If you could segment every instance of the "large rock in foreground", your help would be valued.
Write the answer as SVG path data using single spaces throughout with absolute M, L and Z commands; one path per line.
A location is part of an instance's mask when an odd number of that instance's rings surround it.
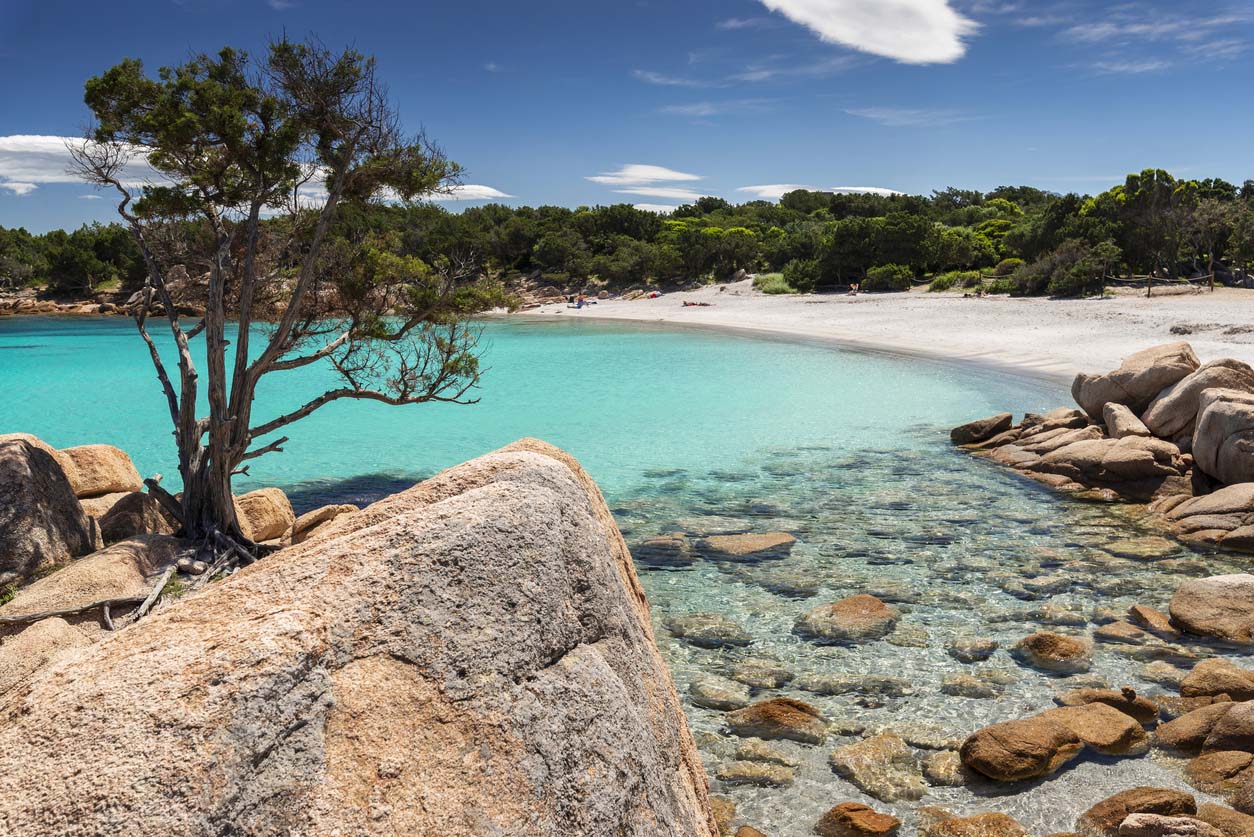
M 1140 415 L 1160 392 L 1181 380 L 1198 369 L 1201 363 L 1187 341 L 1144 349 L 1126 358 L 1118 369 L 1103 375 L 1079 374 L 1072 384 L 1072 394 L 1076 402 L 1094 419 L 1102 420 L 1104 404 L 1112 402 L 1128 406 L 1135 413 Z
M 47 450 L 21 437 L 0 442 L 0 586 L 24 580 L 37 573 L 92 551 L 95 545 L 94 531 L 59 463 Z
M 104 444 L 91 444 L 61 449 L 57 457 L 78 497 L 85 498 L 123 492 L 137 492 L 143 489 L 143 481 L 127 453 L 113 446 Z
M 336 530 L 267 559 L 36 675 L 0 701 L 0 833 L 16 837 L 51 834 L 355 834 L 716 835 L 703 769 L 651 631 L 646 602 L 624 543 L 596 487 L 572 459 L 543 443 L 525 441 L 442 473 L 403 493 L 327 524 Z

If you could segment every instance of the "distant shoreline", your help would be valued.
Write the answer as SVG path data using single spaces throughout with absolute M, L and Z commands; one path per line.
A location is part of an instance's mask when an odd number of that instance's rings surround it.
M 1254 292 L 1230 289 L 1186 295 L 1122 294 L 1108 299 L 1066 300 L 997 297 L 963 298 L 961 294 L 898 293 L 894 294 L 775 296 L 757 294 L 746 282 L 672 294 L 649 300 L 603 300 L 590 309 L 576 310 L 561 304 L 547 304 L 514 316 L 541 319 L 576 319 L 647 323 L 816 342 L 868 351 L 968 363 L 984 368 L 1057 382 L 1068 382 L 1080 371 L 1102 371 L 1117 367 L 1122 358 L 1148 346 L 1185 340 L 1191 342 L 1203 357 L 1231 357 L 1254 364 Z M 709 307 L 683 307 L 684 301 L 709 303 Z M 1173 333 L 1173 327 L 1190 329 L 1191 333 Z

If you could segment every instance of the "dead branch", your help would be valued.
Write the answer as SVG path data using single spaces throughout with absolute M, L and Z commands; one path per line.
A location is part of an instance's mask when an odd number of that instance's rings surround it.
M 108 607 L 116 607 L 139 604 L 144 601 L 144 597 L 124 597 L 97 601 L 84 605 L 68 608 L 52 610 L 35 613 L 10 616 L 0 616 L 0 624 L 28 624 L 50 618 L 77 615 L 97 608 Z

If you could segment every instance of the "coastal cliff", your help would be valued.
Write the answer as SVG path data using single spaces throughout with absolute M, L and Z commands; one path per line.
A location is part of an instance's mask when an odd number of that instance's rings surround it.
M 650 626 L 648 608 L 624 543 L 596 486 L 572 458 L 540 441 L 525 440 L 447 471 L 359 512 L 340 515 L 304 541 L 102 640 L 67 652 L 0 694 L 0 830 L 7 834 L 355 834 L 716 835 L 702 766 Z

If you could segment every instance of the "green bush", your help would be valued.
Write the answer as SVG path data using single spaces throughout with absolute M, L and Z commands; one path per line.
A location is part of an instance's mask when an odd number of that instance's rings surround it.
M 947 291 L 957 286 L 967 288 L 978 287 L 981 283 L 981 274 L 977 271 L 953 271 L 936 276 L 932 281 L 929 287 L 929 292 L 940 292 Z
M 1003 294 L 1016 295 L 1017 288 L 1013 280 L 1009 277 L 999 278 L 988 284 L 985 288 L 986 293 L 991 294 Z
M 993 274 L 998 277 L 1004 277 L 1012 275 L 1018 269 L 1024 265 L 1024 260 L 1017 258 L 1007 258 L 998 263 L 994 269 Z
M 821 270 L 819 261 L 815 259 L 794 259 L 784 266 L 782 276 L 786 283 L 800 293 L 812 293 L 818 285 Z
M 915 272 L 909 267 L 897 264 L 888 264 L 868 269 L 865 280 L 862 284 L 862 289 L 869 291 L 904 291 L 910 289 Z
M 798 292 L 786 280 L 783 273 L 758 274 L 754 279 L 752 287 L 766 294 L 792 294 Z

